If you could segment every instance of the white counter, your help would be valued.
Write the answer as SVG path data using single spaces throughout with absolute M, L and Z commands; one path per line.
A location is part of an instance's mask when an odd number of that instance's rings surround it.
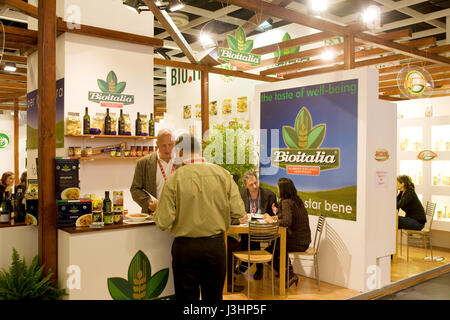
M 22 226 L 18 226 L 0 227 L 0 269 L 9 269 L 12 259 L 13 247 L 17 250 L 21 258 L 24 258 L 28 266 L 34 257 L 38 254 L 38 226 L 28 226 L 24 225 Z

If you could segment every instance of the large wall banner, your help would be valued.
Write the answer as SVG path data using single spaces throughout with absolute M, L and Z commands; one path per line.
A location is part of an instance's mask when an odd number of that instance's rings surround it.
M 358 79 L 342 81 L 261 93 L 261 136 L 260 153 L 261 157 L 260 172 L 261 186 L 275 191 L 278 179 L 284 177 L 290 178 L 294 183 L 310 214 L 317 215 L 322 213 L 328 217 L 356 221 L 357 177 L 357 129 Z

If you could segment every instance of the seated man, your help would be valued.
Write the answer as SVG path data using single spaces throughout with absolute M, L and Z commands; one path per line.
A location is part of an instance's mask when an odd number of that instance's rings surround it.
M 240 191 L 241 196 L 244 203 L 246 212 L 264 215 L 266 213 L 273 216 L 272 205 L 276 203 L 276 195 L 270 190 L 259 187 L 259 182 L 256 173 L 252 171 L 247 171 L 242 177 L 244 185 L 247 188 Z M 248 250 L 248 235 L 242 233 L 241 238 L 241 250 L 245 251 Z M 262 279 L 263 264 L 257 264 L 257 270 L 254 275 L 254 279 L 258 280 Z M 256 243 L 251 243 L 251 250 L 260 250 L 260 244 L 255 242 Z

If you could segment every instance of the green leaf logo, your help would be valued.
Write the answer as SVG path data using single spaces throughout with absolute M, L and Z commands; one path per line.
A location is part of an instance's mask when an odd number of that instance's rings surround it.
M 283 138 L 285 143 L 288 148 L 295 149 L 315 149 L 320 147 L 324 140 L 326 132 L 326 124 L 320 124 L 314 127 L 312 125 L 312 120 L 311 115 L 309 111 L 306 107 L 303 107 L 298 114 L 295 121 L 295 128 L 290 127 L 286 126 L 283 127 Z
M 294 47 L 278 51 L 274 52 L 274 57 L 277 57 L 292 54 L 299 52 L 300 48 L 299 46 L 295 47 Z M 288 32 L 286 32 L 283 37 L 282 41 L 280 42 L 285 42 L 291 40 L 291 37 Z
M 126 86 L 126 82 L 122 82 L 118 83 L 118 79 L 114 71 L 110 71 L 107 76 L 106 81 L 102 80 L 103 79 L 98 79 L 97 82 L 100 89 L 103 93 L 115 93 L 119 94 L 123 92 L 124 91 Z
M 0 133 L 0 149 L 4 149 L 9 145 L 10 141 L 9 136 L 4 133 Z
M 140 250 L 139 250 L 130 263 L 128 270 L 128 280 L 121 278 L 107 278 L 108 289 L 112 298 L 115 300 L 138 300 L 163 299 L 159 297 L 164 290 L 168 282 L 169 270 L 168 268 L 160 270 L 152 276 L 151 273 L 151 265 L 147 256 Z M 171 297 L 165 297 L 170 299 Z
M 242 27 L 238 27 L 237 31 L 236 29 L 235 38 L 231 35 L 227 35 L 227 39 L 228 45 L 232 50 L 238 51 L 244 53 L 249 53 L 252 51 L 254 42 L 252 41 L 254 40 L 246 40 L 246 37 L 245 32 Z

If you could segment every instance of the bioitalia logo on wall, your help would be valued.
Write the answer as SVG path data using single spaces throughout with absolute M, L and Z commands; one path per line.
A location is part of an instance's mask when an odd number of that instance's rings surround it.
M 323 214 L 328 217 L 356 221 L 357 145 L 357 127 L 358 79 L 300 87 L 261 93 L 261 126 L 260 153 L 261 157 L 260 170 L 260 180 L 263 187 L 276 191 L 278 179 L 287 177 L 293 181 L 309 213 L 315 215 Z
M 10 139 L 8 134 L 6 132 L 0 131 L 0 152 L 7 149 L 10 143 Z
M 98 88 L 102 91 L 100 92 L 89 91 L 88 96 L 88 100 L 93 102 L 98 103 L 103 107 L 110 107 L 121 108 L 126 105 L 134 104 L 134 95 L 128 95 L 122 94 L 126 87 L 126 82 L 119 82 L 117 76 L 114 71 L 110 71 L 106 77 L 106 81 L 101 79 L 97 79 Z

